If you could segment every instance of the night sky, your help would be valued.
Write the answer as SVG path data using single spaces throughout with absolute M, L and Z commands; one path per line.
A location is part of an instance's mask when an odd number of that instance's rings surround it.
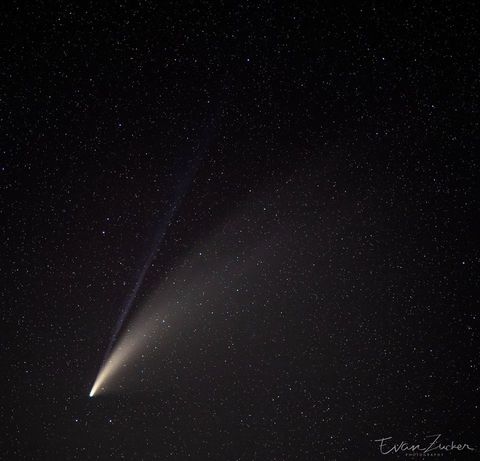
M 442 434 L 442 442 L 462 442 L 477 450 L 443 454 L 442 459 L 472 459 L 479 451 L 478 284 L 478 194 L 479 12 L 475 2 L 308 2 L 231 2 L 161 1 L 75 3 L 34 1 L 2 3 L 0 69 L 2 268 L 1 310 L 2 394 L 0 401 L 0 460 L 351 460 L 404 459 L 406 454 L 381 455 L 378 438 L 424 444 L 428 434 Z M 88 396 L 103 364 L 125 339 L 136 343 L 98 395 Z

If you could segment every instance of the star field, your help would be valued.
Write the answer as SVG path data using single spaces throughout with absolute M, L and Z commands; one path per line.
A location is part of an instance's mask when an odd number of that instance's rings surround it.
M 145 2 L 6 4 L 0 20 L 3 47 L 0 52 L 2 151 L 2 343 L 1 454 L 7 460 L 71 460 L 364 460 L 385 459 L 376 440 L 385 437 L 421 444 L 430 433 L 471 445 L 477 452 L 444 453 L 443 459 L 472 459 L 478 451 L 478 232 L 475 224 L 478 211 L 478 9 L 475 2 L 361 2 L 351 5 L 334 2 Z M 88 398 L 112 338 L 116 345 L 135 343 L 98 394 Z

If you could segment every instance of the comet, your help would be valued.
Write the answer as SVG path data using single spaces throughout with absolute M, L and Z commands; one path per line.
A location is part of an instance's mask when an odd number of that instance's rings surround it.
M 97 392 L 101 383 L 105 380 L 106 376 L 110 374 L 112 369 L 118 363 L 118 359 L 112 359 L 112 353 L 114 346 L 133 305 L 147 273 L 154 259 L 159 247 L 165 236 L 169 225 L 173 217 L 179 203 L 185 193 L 184 191 L 181 195 L 177 195 L 173 204 L 164 217 L 163 221 L 158 227 L 154 241 L 154 244 L 147 256 L 137 276 L 135 284 L 126 301 L 115 326 L 110 341 L 108 345 L 100 371 L 88 396 L 93 397 Z
M 193 159 L 181 165 L 178 159 L 174 175 L 181 178 L 174 189 L 169 200 L 170 205 L 157 227 L 153 240 L 153 245 L 147 254 L 139 271 L 132 289 L 121 310 L 120 315 L 116 323 L 106 350 L 102 364 L 92 387 L 89 393 L 89 397 L 93 397 L 101 391 L 104 384 L 121 366 L 125 362 L 125 358 L 134 350 L 140 347 L 141 341 L 134 342 L 123 339 L 118 340 L 125 322 L 133 306 L 146 275 L 168 230 L 170 224 L 184 197 L 190 188 L 204 154 L 208 150 L 212 136 L 210 135 L 212 119 L 203 132 L 200 143 L 194 148 Z M 127 334 L 127 338 L 132 337 Z

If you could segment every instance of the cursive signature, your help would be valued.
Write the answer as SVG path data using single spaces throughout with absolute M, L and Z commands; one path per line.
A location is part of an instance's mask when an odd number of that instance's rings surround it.
M 409 443 L 405 441 L 401 441 L 400 443 L 391 443 L 390 441 L 393 437 L 387 437 L 374 440 L 379 443 L 379 447 L 381 455 L 386 455 L 394 453 L 405 452 L 416 453 L 414 452 L 423 453 L 431 453 L 436 451 L 441 452 L 461 451 L 465 450 L 470 451 L 476 451 L 466 443 L 456 443 L 452 441 L 445 444 L 440 442 L 441 434 L 434 434 L 425 437 L 432 440 L 425 444 Z

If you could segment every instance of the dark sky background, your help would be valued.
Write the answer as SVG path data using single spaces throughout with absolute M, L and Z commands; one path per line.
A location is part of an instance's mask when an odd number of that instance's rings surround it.
M 474 2 L 358 2 L 351 7 L 338 2 L 92 2 L 88 4 L 39 2 L 2 4 L 0 70 L 1 171 L 2 181 L 2 379 L 0 452 L 2 459 L 249 460 L 382 460 L 376 440 L 383 437 L 422 443 L 426 435 L 437 434 L 478 448 L 478 227 L 474 227 L 478 209 L 478 9 Z M 156 253 L 130 314 L 135 315 L 157 290 L 174 285 L 167 336 L 150 338 L 162 351 L 137 362 L 116 393 L 88 397 L 116 324 L 147 256 Z M 168 223 L 166 237 L 157 240 L 158 229 Z M 469 459 L 464 451 L 443 459 Z

